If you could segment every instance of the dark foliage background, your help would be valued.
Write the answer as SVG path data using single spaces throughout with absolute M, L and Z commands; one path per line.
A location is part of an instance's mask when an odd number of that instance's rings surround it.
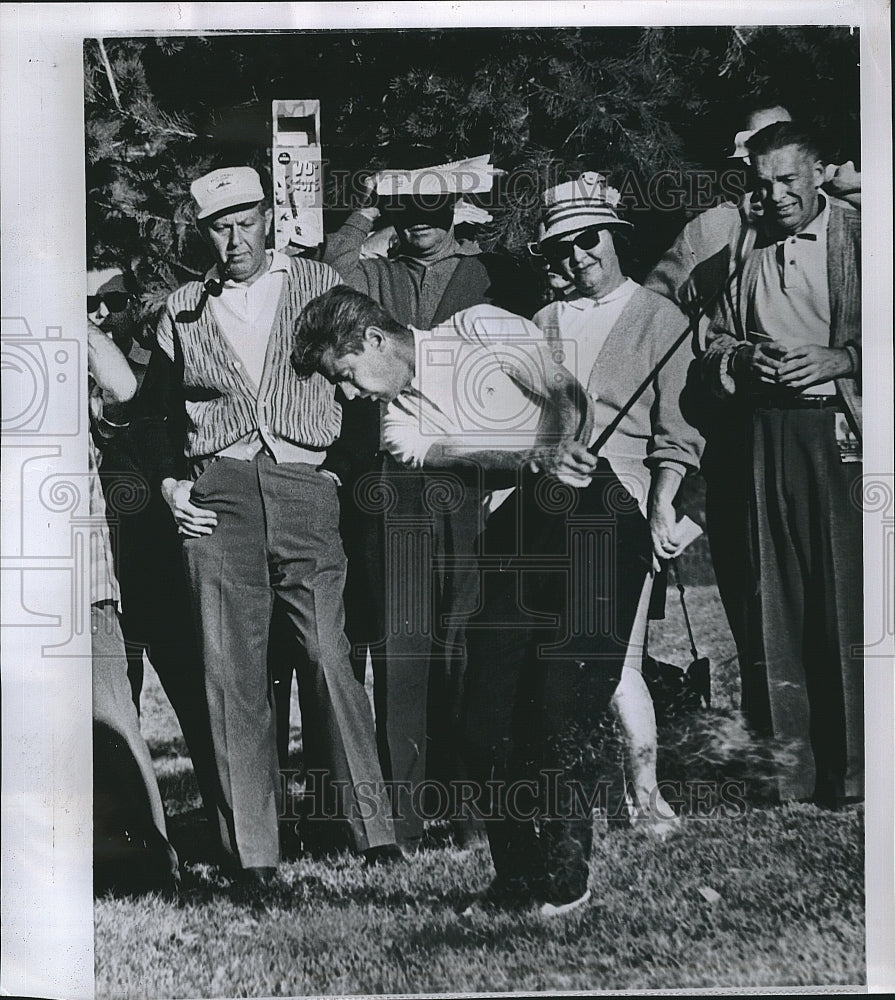
M 819 130 L 830 160 L 859 157 L 858 32 L 838 27 L 690 27 L 325 32 L 90 39 L 84 45 L 88 262 L 131 266 L 144 289 L 147 311 L 159 305 L 168 290 L 205 269 L 209 262 L 191 222 L 188 180 L 213 166 L 241 162 L 267 168 L 272 98 L 318 98 L 321 102 L 326 227 L 329 232 L 343 220 L 362 171 L 384 165 L 408 167 L 488 152 L 508 173 L 487 201 L 495 221 L 474 234 L 483 244 L 519 255 L 534 228 L 538 188 L 590 168 L 606 172 L 621 191 L 636 228 L 629 271 L 638 278 L 656 259 L 697 205 L 694 171 L 723 171 L 733 135 L 748 108 L 779 103 Z M 706 173 L 701 198 L 719 196 L 719 185 Z M 645 204 L 659 190 L 670 206 L 663 211 Z

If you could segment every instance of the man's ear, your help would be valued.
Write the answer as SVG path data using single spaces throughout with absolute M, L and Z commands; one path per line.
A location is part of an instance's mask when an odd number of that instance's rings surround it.
M 364 337 L 365 343 L 375 350 L 381 350 L 385 344 L 387 337 L 385 333 L 381 329 L 373 325 L 369 325 L 364 332 Z
M 815 187 L 819 188 L 826 182 L 826 171 L 824 163 L 819 159 L 814 161 L 813 168 L 814 173 Z

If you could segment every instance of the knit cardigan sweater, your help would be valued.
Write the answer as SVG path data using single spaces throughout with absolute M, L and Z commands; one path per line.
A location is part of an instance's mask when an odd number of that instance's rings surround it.
M 307 303 L 340 282 L 337 273 L 327 265 L 301 258 L 292 258 L 271 329 L 260 386 L 254 386 L 247 377 L 239 359 L 207 306 L 207 295 L 201 282 L 190 282 L 171 293 L 157 329 L 157 344 L 141 398 L 142 444 L 148 455 L 151 477 L 157 482 L 169 475 L 179 479 L 201 462 L 253 431 L 263 427 L 297 445 L 323 452 L 339 434 L 341 411 L 335 400 L 333 388 L 319 373 L 304 381 L 297 376 L 290 363 L 296 318 Z
M 616 472 L 635 476 L 642 484 L 642 499 L 646 498 L 651 472 L 662 467 L 672 467 L 682 475 L 699 468 L 704 442 L 699 432 L 683 415 L 688 370 L 694 356 L 686 342 L 672 355 L 622 421 L 600 452 Z M 609 424 L 687 326 L 687 319 L 671 302 L 652 291 L 639 287 L 624 306 L 608 335 L 594 363 L 585 387 L 593 402 L 596 429 L 600 430 Z M 560 316 L 566 305 L 560 301 L 547 305 L 533 319 L 549 341 L 561 339 Z

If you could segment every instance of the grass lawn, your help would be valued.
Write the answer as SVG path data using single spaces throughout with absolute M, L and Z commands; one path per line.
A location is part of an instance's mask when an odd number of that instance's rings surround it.
M 832 813 L 807 805 L 770 807 L 758 796 L 743 810 L 702 810 L 690 803 L 682 837 L 660 846 L 631 828 L 599 827 L 592 862 L 592 904 L 549 925 L 530 912 L 460 918 L 455 911 L 492 877 L 487 847 L 453 848 L 436 825 L 429 848 L 397 867 L 370 870 L 348 853 L 323 861 L 304 858 L 280 865 L 275 884 L 246 899 L 234 896 L 225 877 L 202 856 L 196 817 L 198 797 L 175 719 L 151 670 L 147 670 L 143 723 L 171 819 L 171 834 L 185 861 L 183 900 L 175 904 L 154 896 L 96 901 L 96 997 L 160 998 L 400 993 L 459 993 L 851 985 L 865 982 L 863 808 Z M 718 777 L 741 745 L 730 739 L 737 687 L 732 645 L 714 587 L 692 588 L 688 604 L 701 653 L 712 658 L 714 701 L 719 713 L 702 721 L 725 735 L 686 757 L 693 773 Z M 652 630 L 650 645 L 654 656 L 684 666 L 690 656 L 675 591 L 669 591 L 668 618 Z M 674 733 L 665 733 L 666 758 L 675 761 Z

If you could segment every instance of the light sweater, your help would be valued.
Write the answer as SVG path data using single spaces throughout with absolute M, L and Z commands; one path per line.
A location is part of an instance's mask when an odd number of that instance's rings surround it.
M 544 308 L 533 318 L 548 340 L 564 342 L 563 353 L 589 358 L 594 354 L 588 344 L 587 318 L 592 316 L 597 338 L 603 341 L 588 371 L 582 366 L 579 378 L 594 403 L 596 429 L 592 442 L 615 416 L 685 328 L 688 321 L 677 308 L 661 296 L 630 282 L 622 286 L 623 306 L 616 313 L 619 297 L 614 293 L 606 299 L 616 318 L 608 331 L 601 330 L 600 304 L 586 312 L 582 321 L 580 307 L 559 300 Z M 698 431 L 681 414 L 681 402 L 693 353 L 686 341 L 665 365 L 600 451 L 620 478 L 635 477 L 638 486 L 636 500 L 645 503 L 652 470 L 668 466 L 682 475 L 699 467 L 704 442 Z

